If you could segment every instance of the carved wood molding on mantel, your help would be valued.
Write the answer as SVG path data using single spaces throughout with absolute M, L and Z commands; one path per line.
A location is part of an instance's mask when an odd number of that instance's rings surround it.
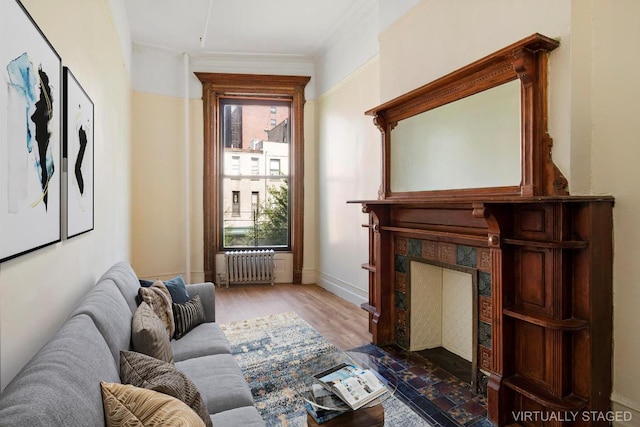
M 568 182 L 551 158 L 552 140 L 547 132 L 547 59 L 550 52 L 559 46 L 559 41 L 536 33 L 434 81 L 365 112 L 374 118 L 374 124 L 380 129 L 383 144 L 382 155 L 382 182 L 379 197 L 383 199 L 393 199 L 448 197 L 455 195 L 490 195 L 533 196 L 566 195 Z M 517 79 L 521 81 L 521 184 L 515 186 L 429 191 L 392 192 L 390 180 L 391 130 L 402 120 Z

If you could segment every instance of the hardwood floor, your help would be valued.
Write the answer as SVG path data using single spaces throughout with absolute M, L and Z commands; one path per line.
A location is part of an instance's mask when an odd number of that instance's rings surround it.
M 233 285 L 228 288 L 216 288 L 216 322 L 225 323 L 290 311 L 294 311 L 330 341 L 340 349 L 346 350 L 371 343 L 371 335 L 368 331 L 368 314 L 359 307 L 348 302 L 316 285 L 305 285 L 277 284 L 273 286 L 263 285 Z

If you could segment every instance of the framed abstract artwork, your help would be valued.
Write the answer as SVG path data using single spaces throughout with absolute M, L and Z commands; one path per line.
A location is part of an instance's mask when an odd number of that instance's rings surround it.
M 58 242 L 61 238 L 61 143 L 62 69 L 60 57 L 23 6 L 18 0 L 0 0 L 0 124 L 0 262 L 8 260 L 42 247 Z
M 63 156 L 67 161 L 66 187 L 66 237 L 72 237 L 93 230 L 94 224 L 94 104 L 78 82 L 69 68 L 65 67 L 63 77 L 64 81 L 63 128 L 64 143 L 63 148 Z

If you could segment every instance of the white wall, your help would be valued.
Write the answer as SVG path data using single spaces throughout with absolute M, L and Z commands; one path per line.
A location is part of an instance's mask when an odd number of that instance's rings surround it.
M 61 325 L 72 309 L 105 271 L 115 262 L 129 259 L 130 229 L 130 80 L 127 71 L 128 53 L 124 52 L 113 20 L 118 20 L 121 29 L 126 27 L 124 16 L 113 17 L 108 2 L 79 0 L 68 0 L 64 2 L 46 2 L 34 0 L 23 0 L 24 5 L 62 58 L 63 64 L 70 68 L 95 104 L 95 212 L 94 231 L 0 264 L 0 385 L 2 390 L 27 361 Z

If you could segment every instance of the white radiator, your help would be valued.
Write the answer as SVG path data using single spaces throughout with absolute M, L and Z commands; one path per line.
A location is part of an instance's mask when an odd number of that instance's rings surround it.
M 227 287 L 231 284 L 266 283 L 274 284 L 274 250 L 248 250 L 246 251 L 239 251 L 225 252 L 226 282 Z

